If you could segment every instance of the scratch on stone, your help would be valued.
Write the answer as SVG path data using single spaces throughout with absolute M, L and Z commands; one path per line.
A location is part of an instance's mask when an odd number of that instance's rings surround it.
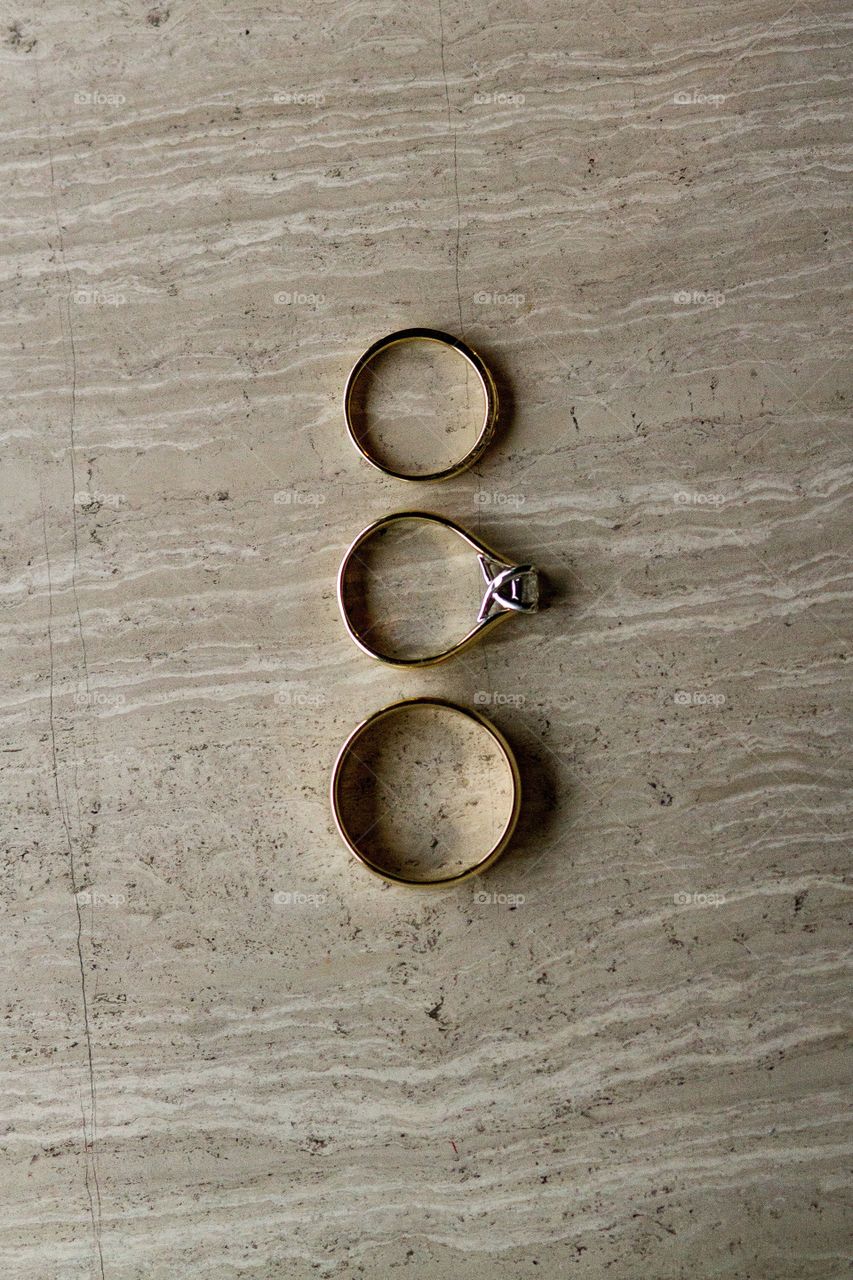
M 55 177 L 51 135 L 49 126 L 44 134 L 48 155 L 50 178 L 50 195 L 59 244 L 59 254 L 68 287 L 66 306 L 71 363 L 71 375 L 69 421 L 69 454 L 72 496 L 71 518 L 72 524 L 73 558 L 71 576 L 72 595 L 74 600 L 86 692 L 88 697 L 90 690 L 86 645 L 77 590 L 77 571 L 79 567 L 79 551 L 76 515 L 76 478 L 75 457 L 76 443 L 75 438 L 77 379 L 77 357 L 71 307 L 72 280 L 67 264 L 61 220 L 56 198 Z M 37 66 L 36 75 L 39 95 L 41 90 Z M 60 327 L 62 328 L 62 317 L 60 311 Z
M 457 140 L 457 132 L 452 126 L 450 98 L 445 59 L 445 42 L 442 3 L 438 0 L 438 6 L 440 37 L 440 56 L 446 103 L 448 130 L 452 134 L 453 150 L 453 176 L 456 211 L 456 222 L 454 266 L 455 285 L 461 338 L 465 337 L 460 287 L 459 268 L 461 230 L 461 208 L 459 194 Z
M 85 1109 L 83 1113 L 83 1122 L 85 1182 L 93 1231 L 99 1262 L 101 1280 L 105 1280 L 104 1264 L 101 1240 L 101 1201 L 95 1150 L 96 1130 L 96 1096 L 91 1031 L 82 943 L 82 911 L 78 893 L 73 837 L 60 788 L 54 704 L 55 665 L 52 628 L 53 606 L 51 566 L 47 529 L 46 511 L 42 497 L 42 523 L 48 585 L 48 610 L 47 629 L 49 656 L 49 723 L 51 750 L 51 761 L 54 792 L 67 844 L 71 885 L 77 918 L 76 949 L 80 978 L 83 1019 L 88 1062 L 90 1121 L 87 1131 Z

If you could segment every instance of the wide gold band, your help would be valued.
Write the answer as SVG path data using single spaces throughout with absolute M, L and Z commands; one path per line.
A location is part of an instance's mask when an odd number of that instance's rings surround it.
M 513 566 L 473 534 L 441 514 L 422 511 L 403 511 L 384 516 L 372 522 L 354 540 L 343 557 L 337 580 L 338 603 L 344 624 L 352 640 L 369 656 L 394 667 L 424 667 L 438 664 L 461 652 L 486 632 L 516 612 L 534 612 L 538 604 L 537 575 L 532 565 Z M 377 533 L 400 521 L 419 521 L 439 525 L 454 532 L 476 552 L 488 585 L 483 607 L 471 628 L 458 642 L 444 650 L 432 655 L 408 657 L 384 653 L 357 628 L 351 617 L 349 572 L 354 562 L 359 561 L 359 552 Z M 489 588 L 501 583 L 502 579 L 509 581 L 509 586 L 500 586 L 490 594 Z M 516 601 L 507 598 L 507 591 L 515 591 Z M 529 591 L 529 597 L 522 603 L 523 591 Z M 496 570 L 497 575 L 492 582 L 488 575 Z
M 370 464 L 385 474 L 401 480 L 429 482 L 443 480 L 459 474 L 478 460 L 488 446 L 495 432 L 498 414 L 498 394 L 493 377 L 479 355 L 459 339 L 440 331 L 426 328 L 410 328 L 393 333 L 377 341 L 356 361 L 347 380 L 344 395 L 344 414 L 347 430 L 354 445 Z M 356 383 L 367 365 L 381 353 L 399 344 L 427 340 L 455 349 L 474 370 L 482 387 L 485 400 L 485 409 L 482 427 L 474 446 L 461 460 L 444 469 L 428 474 L 409 473 L 392 468 L 381 461 L 373 452 L 355 427 L 353 420 L 353 394 Z
M 506 848 L 516 827 L 521 805 L 521 778 L 515 757 L 507 741 L 497 728 L 478 711 L 463 707 L 446 699 L 422 696 L 401 700 L 376 711 L 354 729 L 341 748 L 334 766 L 331 783 L 331 805 L 337 829 L 350 851 L 367 869 L 387 882 L 413 888 L 437 888 L 454 886 L 471 877 L 481 873 L 491 866 Z M 512 784 L 512 803 L 509 817 L 496 843 L 480 858 L 459 872 L 446 876 L 431 879 L 411 878 L 384 866 L 351 833 L 342 809 L 340 792 L 342 774 L 347 761 L 355 754 L 360 738 L 381 720 L 388 718 L 413 705 L 424 705 L 444 708 L 479 725 L 497 745 L 510 773 Z

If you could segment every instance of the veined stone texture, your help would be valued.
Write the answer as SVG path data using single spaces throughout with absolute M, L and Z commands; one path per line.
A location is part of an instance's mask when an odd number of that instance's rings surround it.
M 11 1280 L 637 1280 L 831 1280 L 846 1274 L 849 1131 L 847 876 L 849 545 L 849 16 L 836 0 L 677 5 L 657 0 L 451 4 L 31 0 L 2 11 L 2 501 L 3 1077 L 0 1272 Z M 426 692 L 480 707 L 507 735 L 521 760 L 526 801 L 515 843 L 488 875 L 440 895 L 386 887 L 353 862 L 332 826 L 327 781 L 338 746 L 356 723 L 386 701 Z M 334 580 L 343 550 L 370 519 L 410 506 L 441 511 L 548 579 L 548 608 L 509 623 L 451 663 L 421 672 L 388 671 L 355 649 L 338 619 Z M 341 393 L 351 363 L 379 335 L 416 324 L 461 334 L 496 370 L 504 407 L 498 437 L 474 470 L 428 491 L 380 476 L 356 454 L 342 426 Z M 399 604 L 424 605 L 417 582 Z

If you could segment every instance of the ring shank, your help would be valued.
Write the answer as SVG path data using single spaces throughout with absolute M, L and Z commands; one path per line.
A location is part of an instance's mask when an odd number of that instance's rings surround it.
M 449 647 L 437 653 L 414 657 L 404 657 L 383 652 L 356 627 L 350 609 L 350 589 L 348 575 L 354 560 L 358 560 L 360 551 L 377 534 L 399 522 L 422 522 L 449 530 L 469 545 L 476 554 L 483 554 L 497 561 L 501 560 L 499 554 L 481 540 L 445 516 L 426 511 L 412 510 L 393 513 L 375 520 L 358 535 L 345 553 L 338 573 L 337 590 L 339 608 L 346 629 L 353 642 L 367 655 L 391 666 L 405 668 L 424 667 L 439 664 L 465 649 L 486 631 L 491 629 L 511 616 L 511 611 L 498 612 L 485 620 L 478 620 L 461 639 Z
M 344 393 L 344 417 L 349 436 L 359 453 L 374 467 L 383 473 L 397 479 L 419 482 L 435 482 L 458 475 L 476 462 L 487 448 L 495 432 L 499 407 L 497 389 L 492 374 L 479 355 L 462 340 L 441 331 L 425 328 L 411 328 L 395 332 L 377 341 L 359 357 L 348 376 Z M 373 452 L 356 429 L 353 419 L 353 401 L 356 384 L 367 366 L 381 354 L 400 344 L 421 341 L 433 342 L 452 349 L 460 354 L 477 375 L 485 400 L 483 423 L 475 443 L 463 458 L 447 467 L 430 473 L 410 473 L 388 466 Z
M 507 846 L 516 827 L 521 805 L 521 779 L 516 759 L 508 742 L 496 727 L 477 710 L 463 707 L 447 699 L 423 696 L 401 700 L 376 711 L 354 729 L 341 748 L 334 766 L 331 783 L 331 806 L 338 831 L 353 855 L 371 872 L 387 882 L 408 887 L 425 888 L 451 887 L 481 873 L 494 863 Z M 461 716 L 480 727 L 498 747 L 500 756 L 507 767 L 511 778 L 512 800 L 510 814 L 498 838 L 486 854 L 475 862 L 452 874 L 430 878 L 414 878 L 385 866 L 361 845 L 349 830 L 341 799 L 341 782 L 346 765 L 354 757 L 358 742 L 380 722 L 417 705 L 440 708 Z

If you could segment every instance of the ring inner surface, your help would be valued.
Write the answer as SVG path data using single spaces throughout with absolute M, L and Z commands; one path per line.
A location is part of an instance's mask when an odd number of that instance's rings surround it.
M 458 351 L 439 342 L 421 339 L 405 341 L 382 350 L 365 365 L 356 378 L 349 403 L 353 433 L 361 448 L 383 467 L 415 478 L 444 470 L 457 464 L 473 449 L 481 433 L 486 409 L 485 395 L 477 372 Z
M 485 858 L 504 833 L 513 813 L 513 775 L 500 745 L 481 724 L 448 707 L 413 703 L 370 723 L 354 743 L 341 768 L 338 785 L 339 806 L 350 840 L 377 870 L 424 884 L 462 873 Z
M 344 598 L 350 622 L 358 634 L 377 652 L 391 658 L 420 658 L 444 652 L 463 638 L 474 624 L 485 587 L 474 550 L 455 531 L 430 521 L 401 518 L 371 534 L 352 555 L 344 576 Z

